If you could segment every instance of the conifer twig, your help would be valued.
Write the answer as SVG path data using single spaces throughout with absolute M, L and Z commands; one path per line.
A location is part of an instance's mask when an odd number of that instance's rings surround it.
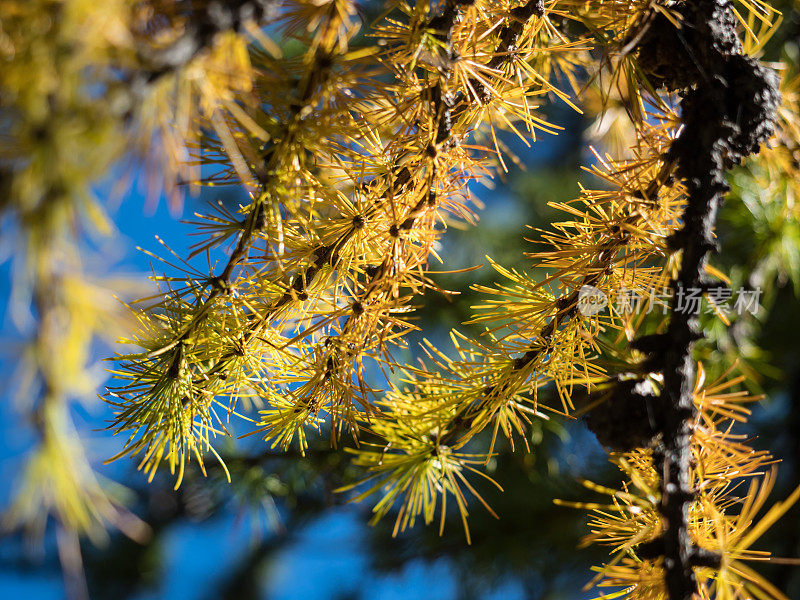
M 163 48 L 143 47 L 139 48 L 139 55 L 143 66 L 136 72 L 133 83 L 134 89 L 153 82 L 184 67 L 203 51 L 212 45 L 216 36 L 226 31 L 240 32 L 247 22 L 261 23 L 274 15 L 282 0 L 186 0 L 176 3 L 186 8 L 184 31 L 175 41 Z

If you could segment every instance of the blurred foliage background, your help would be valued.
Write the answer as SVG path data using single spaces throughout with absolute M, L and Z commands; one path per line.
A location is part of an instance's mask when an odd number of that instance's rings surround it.
M 200 203 L 221 201 L 232 207 L 241 199 L 233 189 L 207 188 L 177 209 L 175 179 L 165 179 L 171 210 L 143 164 L 158 160 L 175 139 L 157 134 L 159 123 L 137 128 L 151 133 L 128 145 L 129 98 L 79 88 L 81 58 L 69 49 L 82 36 L 106 32 L 96 45 L 81 46 L 87 52 L 108 53 L 109 64 L 137 60 L 112 12 L 88 1 L 76 14 L 58 14 L 55 2 L 4 2 L 0 45 L 3 89 L 24 89 L 29 97 L 2 100 L 0 182 L 3 324 L 0 471 L 5 528 L 0 546 L 0 595 L 55 599 L 70 590 L 70 569 L 84 571 L 91 598 L 485 598 L 573 599 L 591 596 L 582 591 L 590 566 L 602 561 L 599 548 L 576 549 L 586 529 L 584 512 L 553 505 L 553 498 L 590 499 L 579 478 L 615 485 L 619 476 L 581 420 L 535 421 L 528 435 L 533 455 L 515 454 L 501 444 L 489 470 L 505 492 L 486 486 L 481 494 L 501 517 L 498 521 L 477 505 L 471 511 L 472 546 L 467 546 L 456 522 L 442 535 L 421 526 L 392 538 L 390 521 L 369 528 L 366 505 L 349 505 L 334 489 L 359 477 L 344 455 L 330 449 L 325 435 L 313 442 L 305 461 L 290 453 L 267 453 L 259 443 L 224 453 L 234 481 L 229 485 L 219 467 L 209 466 L 209 480 L 191 470 L 179 492 L 162 473 L 149 486 L 130 462 L 104 467 L 98 461 L 114 447 L 100 429 L 110 415 L 92 400 L 104 377 L 96 363 L 101 345 L 126 325 L 111 297 L 142 290 L 142 277 L 126 275 L 146 268 L 147 260 L 134 254 L 134 244 L 152 248 L 153 232 L 175 243 L 187 230 L 176 218 L 190 215 Z M 756 448 L 768 448 L 781 459 L 777 497 L 784 497 L 800 478 L 800 234 L 797 201 L 789 187 L 764 174 L 754 180 L 747 164 L 730 174 L 733 189 L 721 215 L 719 268 L 733 277 L 732 289 L 746 283 L 763 291 L 761 312 L 716 330 L 702 352 L 738 354 L 741 367 L 766 396 L 749 425 Z M 533 248 L 522 239 L 554 219 L 550 203 L 570 200 L 577 194 L 581 165 L 589 164 L 588 142 L 610 151 L 624 144 L 624 132 L 602 132 L 592 116 L 554 108 L 550 118 L 566 130 L 527 149 L 509 140 L 525 168 L 513 167 L 504 181 L 472 191 L 486 205 L 477 228 L 449 230 L 443 243 L 449 270 L 484 264 L 486 254 L 508 267 L 527 268 L 522 252 Z M 491 283 L 496 273 L 487 268 L 439 276 L 443 285 L 460 293 L 453 298 L 428 293 L 417 314 L 429 338 L 442 337 L 469 317 L 474 298 L 470 284 Z M 93 521 L 92 508 L 58 507 L 71 492 L 46 468 L 66 463 L 80 485 L 101 499 L 100 529 L 85 524 L 88 535 L 65 544 L 52 522 L 40 522 L 40 502 L 64 520 Z M 800 49 L 800 14 L 797 3 L 778 2 L 784 21 L 768 47 L 767 60 L 782 58 L 797 66 Z M 763 548 L 782 558 L 800 556 L 800 513 L 796 507 L 764 540 Z M 7 54 L 15 20 L 22 11 L 39 11 L 38 31 L 16 32 L 31 38 L 25 61 Z M 791 598 L 800 598 L 800 568 L 772 563 L 760 569 Z M 50 481 L 49 494 L 39 500 L 26 491 L 25 468 Z M 80 230 L 87 215 L 101 231 L 126 232 L 125 236 L 86 238 Z M 32 548 L 24 524 L 45 533 Z M 83 563 L 75 567 L 69 546 L 79 544 Z M 72 444 L 75 437 L 86 441 L 87 451 Z M 25 198 L 16 206 L 3 205 L 11 198 Z M 55 420 L 41 416 L 57 411 Z

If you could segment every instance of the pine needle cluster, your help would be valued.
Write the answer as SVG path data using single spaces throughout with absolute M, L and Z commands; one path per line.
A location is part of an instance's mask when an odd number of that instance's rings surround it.
M 692 353 L 702 334 L 698 320 L 681 312 L 680 293 L 695 286 L 726 325 L 727 319 L 709 291 L 728 277 L 712 265 L 716 213 L 726 194 L 725 170 L 740 162 L 794 199 L 800 190 L 798 76 L 786 67 L 781 79 L 757 60 L 779 23 L 779 13 L 761 0 L 661 2 L 657 0 L 445 0 L 440 3 L 392 2 L 373 24 L 365 23 L 353 0 L 236 1 L 227 3 L 117 2 L 103 20 L 79 19 L 107 32 L 86 45 L 110 95 L 120 89 L 119 113 L 97 116 L 94 99 L 76 73 L 80 104 L 69 111 L 102 120 L 114 135 L 149 149 L 169 192 L 179 182 L 210 186 L 234 184 L 245 190 L 239 206 L 213 205 L 189 223 L 197 242 L 185 257 L 168 248 L 155 256 L 158 293 L 129 304 L 134 322 L 111 371 L 115 380 L 105 397 L 115 412 L 111 429 L 125 440 L 117 457 L 133 456 L 151 480 L 163 464 L 180 485 L 190 462 L 205 473 L 209 455 L 221 461 L 218 439 L 257 434 L 270 449 L 307 451 L 309 436 L 329 435 L 365 472 L 356 501 L 377 495 L 375 519 L 394 515 L 396 534 L 420 520 L 443 528 L 448 510 L 458 510 L 469 542 L 468 514 L 472 498 L 492 512 L 478 490 L 488 477 L 483 471 L 501 438 L 527 452 L 531 420 L 582 416 L 628 480 L 620 491 L 587 484 L 612 498 L 609 505 L 580 505 L 591 512 L 589 542 L 610 545 L 612 556 L 594 581 L 609 598 L 784 598 L 743 561 L 769 558 L 752 544 L 797 499 L 800 489 L 757 519 L 774 481 L 771 455 L 751 449 L 733 426 L 747 420 L 751 398 L 731 369 L 710 385 Z M 586 176 L 598 184 L 556 207 L 564 219 L 531 233 L 530 270 L 514 270 L 489 259 L 499 282 L 473 288 L 481 296 L 467 325 L 484 328 L 477 339 L 453 330 L 449 349 L 424 340 L 422 361 L 405 363 L 415 309 L 426 292 L 441 293 L 431 263 L 447 263 L 439 242 L 448 226 L 474 226 L 477 216 L 476 185 L 503 174 L 516 159 L 508 146 L 509 133 L 527 144 L 559 131 L 542 110 L 551 102 L 595 112 L 618 155 L 596 153 Z M 37 252 L 34 291 L 57 280 L 42 222 L 61 228 L 84 207 L 37 155 L 36 104 L 13 103 L 31 129 L 28 166 L 14 171 L 16 215 Z M 121 153 L 107 145 L 81 178 L 69 179 L 77 191 Z M 86 529 L 89 508 L 64 512 L 61 519 Z M 50 491 L 37 468 L 50 462 L 33 460 L 31 486 Z M 607 310 L 586 310 L 587 295 L 607 302 Z M 59 10 L 80 10 L 84 2 L 61 0 Z M 640 297 L 638 311 L 623 307 L 622 297 Z M 28 8 L 12 1 L 10 23 Z M 51 309 L 42 304 L 40 341 Z M 785 215 L 797 221 L 796 201 L 789 201 Z M 126 86 L 113 81 L 119 70 L 129 74 Z M 43 389 L 54 379 L 40 366 Z M 45 434 L 41 452 L 54 451 Z
M 222 206 L 193 223 L 202 236 L 190 258 L 204 255 L 207 269 L 199 270 L 177 254 L 165 261 L 172 274 L 157 277 L 162 294 L 135 311 L 142 327 L 130 341 L 142 350 L 119 356 L 110 401 L 117 409 L 114 430 L 130 436 L 121 454 L 137 455 L 151 477 L 164 460 L 180 483 L 187 460 L 202 464 L 238 407 L 259 415 L 252 430 L 274 448 L 307 447 L 308 436 L 326 429 L 336 445 L 344 432 L 369 484 L 355 499 L 379 494 L 375 519 L 396 511 L 394 532 L 438 518 L 443 528 L 449 497 L 461 515 L 466 535 L 469 497 L 490 509 L 471 480 L 490 459 L 499 435 L 519 446 L 531 419 L 576 413 L 576 399 L 588 394 L 587 421 L 632 483 L 613 496 L 617 513 L 597 512 L 592 539 L 614 545 L 615 559 L 601 569 L 600 586 L 622 587 L 623 597 L 780 597 L 780 593 L 742 564 L 756 538 L 789 504 L 777 504 L 757 526 L 753 518 L 771 484 L 768 455 L 750 450 L 728 425 L 746 415 L 728 381 L 697 389 L 684 407 L 685 382 L 694 369 L 672 371 L 673 362 L 689 363 L 697 325 L 680 317 L 675 298 L 658 306 L 651 292 L 723 276 L 707 262 L 717 192 L 703 200 L 703 168 L 711 178 L 759 147 L 773 131 L 772 114 L 753 114 L 745 129 L 726 133 L 728 155 L 690 167 L 685 158 L 693 97 L 716 92 L 659 58 L 658 49 L 704 9 L 722 42 L 706 41 L 697 25 L 688 45 L 752 72 L 764 87 L 764 112 L 774 109 L 770 76 L 751 59 L 771 32 L 775 12 L 761 5 L 708 3 L 696 9 L 652 3 L 503 3 L 454 0 L 439 6 L 398 4 L 362 38 L 354 6 L 342 0 L 286 5 L 276 26 L 306 49 L 292 60 L 264 42 L 250 56 L 259 78 L 258 102 L 218 116 L 217 135 L 202 142 L 196 159 L 218 169 L 205 183 L 240 181 L 250 188 L 250 202 L 233 211 Z M 424 342 L 425 361 L 414 366 L 395 359 L 413 329 L 413 302 L 427 289 L 437 289 L 428 266 L 447 223 L 475 220 L 469 182 L 503 171 L 508 153 L 497 132 L 508 129 L 526 141 L 557 130 L 538 112 L 545 100 L 568 103 L 586 68 L 611 79 L 636 139 L 623 158 L 600 157 L 589 172 L 603 184 L 560 206 L 567 219 L 536 235 L 530 274 L 491 263 L 503 282 L 475 289 L 484 296 L 469 324 L 485 325 L 485 334 L 476 340 L 453 331 L 453 353 Z M 630 292 L 647 299 L 645 312 L 587 313 L 581 305 L 587 288 L 609 300 Z M 492 433 L 485 451 L 467 445 L 484 429 Z M 737 496 L 741 478 L 759 478 L 741 498 Z M 673 555 L 679 543 L 689 553 L 676 568 Z M 795 123 L 790 111 L 779 125 L 779 136 Z M 678 485 L 659 475 L 663 467 L 681 479 Z M 612 89 L 600 83 L 601 104 L 607 103 Z M 384 373 L 386 390 L 373 387 L 377 372 Z M 229 250 L 219 263 L 211 257 L 218 246 Z M 695 85 L 693 93 L 669 94 Z M 787 150 L 771 150 L 768 161 Z

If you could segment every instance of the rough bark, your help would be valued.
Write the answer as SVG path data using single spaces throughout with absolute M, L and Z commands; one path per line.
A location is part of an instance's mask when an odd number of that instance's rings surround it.
M 639 339 L 633 344 L 650 352 L 652 369 L 663 373 L 663 391 L 657 399 L 647 398 L 650 410 L 628 410 L 627 421 L 636 432 L 655 427 L 650 443 L 661 475 L 661 509 L 664 525 L 662 536 L 641 549 L 646 558 L 662 557 L 668 600 L 691 600 L 698 591 L 693 567 L 717 565 L 721 559 L 694 546 L 689 533 L 689 510 L 695 498 L 691 442 L 697 416 L 692 394 L 695 377 L 693 346 L 702 336 L 696 316 L 680 308 L 678 291 L 706 288 L 705 269 L 709 253 L 716 248 L 714 232 L 718 209 L 728 189 L 724 170 L 755 151 L 771 135 L 779 97 L 777 76 L 750 57 L 743 56 L 731 4 L 726 0 L 698 0 L 676 6 L 683 20 L 679 29 L 661 15 L 655 18 L 638 46 L 638 61 L 654 85 L 681 92 L 680 111 L 683 125 L 667 156 L 675 165 L 675 174 L 684 180 L 687 190 L 687 203 L 680 228 L 670 241 L 672 249 L 681 254 L 681 266 L 672 286 L 669 327 L 664 334 Z M 643 397 L 621 390 L 616 402 L 631 408 Z M 594 420 L 599 436 L 608 433 L 606 420 Z M 647 415 L 648 427 L 631 421 L 642 420 Z M 628 438 L 640 442 L 641 434 Z

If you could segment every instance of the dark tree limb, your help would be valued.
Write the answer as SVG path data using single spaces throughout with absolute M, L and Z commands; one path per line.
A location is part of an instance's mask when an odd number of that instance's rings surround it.
M 187 9 L 184 15 L 186 22 L 184 32 L 177 40 L 163 48 L 140 48 L 138 53 L 144 67 L 139 74 L 141 83 L 150 83 L 185 66 L 204 50 L 210 47 L 218 34 L 227 31 L 240 31 L 247 22 L 262 23 L 274 15 L 282 0 L 204 0 L 183 2 Z
M 698 592 L 694 567 L 718 565 L 720 559 L 696 547 L 691 540 L 689 529 L 689 511 L 696 494 L 692 479 L 692 435 L 698 416 L 692 397 L 695 375 L 693 347 L 702 336 L 696 316 L 679 308 L 679 291 L 704 287 L 708 254 L 717 248 L 714 233 L 718 209 L 728 189 L 725 179 L 725 169 L 752 153 L 771 135 L 779 98 L 777 76 L 752 58 L 744 56 L 736 32 L 735 18 L 729 0 L 698 0 L 677 6 L 682 18 L 681 28 L 677 29 L 663 16 L 656 17 L 642 40 L 638 51 L 640 64 L 656 85 L 683 91 L 680 106 L 683 125 L 668 154 L 676 164 L 676 174 L 685 181 L 688 196 L 682 226 L 670 241 L 673 250 L 681 254 L 681 268 L 673 282 L 669 324 L 666 333 L 646 341 L 654 354 L 656 369 L 663 373 L 664 384 L 657 408 L 657 432 L 654 456 L 661 472 L 661 512 L 665 527 L 661 537 L 650 545 L 651 554 L 662 556 L 668 600 L 691 600 Z

